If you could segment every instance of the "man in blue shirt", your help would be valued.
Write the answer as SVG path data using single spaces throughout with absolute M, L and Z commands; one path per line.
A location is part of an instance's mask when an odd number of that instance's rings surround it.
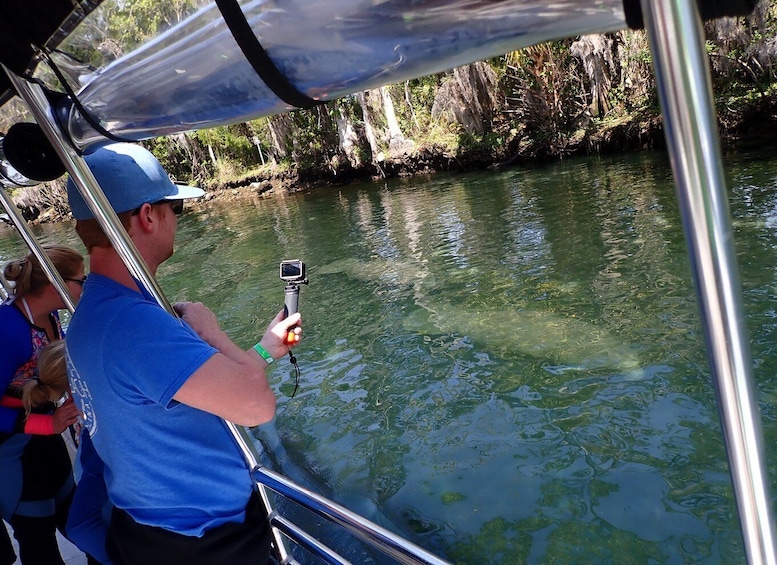
M 78 233 L 90 254 L 90 272 L 78 307 L 70 323 L 66 342 L 68 367 L 74 395 L 95 450 L 104 464 L 104 481 L 113 507 L 106 545 L 113 562 L 146 565 L 157 563 L 187 565 L 265 563 L 269 550 L 269 530 L 264 509 L 240 453 L 223 420 L 250 427 L 270 421 L 275 415 L 275 398 L 265 374 L 268 363 L 288 352 L 288 342 L 298 341 L 300 317 L 279 312 L 258 344 L 246 352 L 232 342 L 221 328 L 214 314 L 201 303 L 178 303 L 174 307 L 181 319 L 168 315 L 136 281 L 102 231 L 71 181 L 67 190 Z M 183 199 L 203 195 L 202 190 L 173 184 L 152 154 L 135 144 L 112 144 L 86 156 L 87 163 L 152 273 L 173 254 L 177 207 Z

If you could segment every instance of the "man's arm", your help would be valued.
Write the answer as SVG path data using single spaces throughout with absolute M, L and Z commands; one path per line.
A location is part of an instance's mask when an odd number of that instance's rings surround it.
M 174 307 L 186 323 L 205 341 L 219 351 L 195 371 L 178 390 L 173 398 L 177 401 L 216 415 L 236 424 L 248 426 L 256 426 L 270 421 L 275 415 L 276 400 L 265 374 L 267 362 L 253 350 L 244 351 L 230 340 L 226 333 L 221 329 L 213 312 L 200 303 L 177 303 Z M 281 311 L 273 321 L 261 341 L 263 345 L 274 357 L 283 355 L 289 348 L 283 343 L 288 330 L 300 322 L 299 313 L 283 320 Z

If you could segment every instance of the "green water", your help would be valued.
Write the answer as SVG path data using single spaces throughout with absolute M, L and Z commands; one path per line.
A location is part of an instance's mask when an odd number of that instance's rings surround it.
M 743 563 L 743 547 L 668 161 L 663 155 L 645 154 L 571 161 L 552 166 L 361 184 L 239 204 L 216 204 L 181 217 L 176 255 L 158 273 L 169 298 L 201 300 L 213 308 L 232 337 L 246 348 L 254 343 L 283 302 L 283 284 L 277 276 L 280 259 L 305 260 L 311 284 L 300 291 L 305 333 L 298 355 L 302 381 L 293 399 L 293 371 L 284 359 L 272 366 L 271 379 L 279 397 L 277 421 L 256 431 L 283 472 L 456 563 Z M 727 156 L 732 210 L 773 492 L 777 478 L 772 446 L 777 438 L 777 278 L 777 161 L 762 154 Z M 78 244 L 68 224 L 35 228 L 44 240 Z M 23 245 L 8 228 L 0 231 L 0 259 L 20 254 Z

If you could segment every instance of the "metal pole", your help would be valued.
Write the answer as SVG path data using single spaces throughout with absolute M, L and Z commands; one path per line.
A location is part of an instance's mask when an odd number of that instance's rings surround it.
M 12 287 L 8 280 L 5 277 L 1 268 L 0 270 L 0 295 L 2 295 L 4 301 L 6 299 L 12 294 Z
M 0 200 L 9 217 L 26 243 L 28 247 L 38 260 L 42 268 L 51 282 L 55 287 L 60 295 L 67 309 L 72 313 L 75 309 L 75 303 L 63 279 L 51 260 L 38 243 L 34 235 L 9 195 L 4 188 L 0 188 Z M 3 276 L 3 286 L 7 286 L 7 282 Z
M 2 272 L 0 272 L 0 298 L 2 298 L 5 302 L 11 294 L 11 288 L 4 276 Z
M 62 134 L 43 91 L 38 84 L 28 82 L 20 78 L 4 66 L 2 66 L 19 96 L 23 99 L 55 150 L 71 176 L 85 202 L 129 270 L 136 280 L 148 290 L 159 304 L 172 315 L 177 315 L 156 281 L 128 235 L 85 161 Z M 224 422 L 234 439 L 245 460 L 247 467 L 252 474 L 258 466 L 258 455 L 246 429 L 225 420 Z M 285 558 L 286 549 L 280 533 L 274 530 L 274 537 L 280 553 Z M 266 492 L 260 492 L 267 505 L 270 500 Z M 263 485 L 258 485 L 259 491 L 264 491 Z M 268 505 L 268 512 L 273 510 Z
M 719 410 L 747 556 L 750 563 L 776 563 L 774 521 L 763 456 L 763 440 L 752 372 L 752 362 L 745 319 L 716 123 L 709 70 L 702 26 L 695 2 L 683 2 L 675 0 L 642 0 L 643 17 L 649 36 L 655 73 L 664 116 L 665 130 L 701 312 L 709 360 L 716 389 Z

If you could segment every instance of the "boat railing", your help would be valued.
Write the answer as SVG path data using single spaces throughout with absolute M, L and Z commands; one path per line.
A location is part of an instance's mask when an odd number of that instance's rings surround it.
M 766 470 L 764 442 L 753 375 L 753 362 L 750 350 L 725 179 L 702 24 L 695 3 L 669 0 L 642 0 L 641 4 L 653 60 L 653 65 L 665 126 L 665 133 L 696 290 L 710 365 L 728 457 L 730 470 L 748 561 L 754 564 L 777 564 L 775 524 Z
M 322 496 L 295 483 L 283 475 L 264 467 L 257 467 L 252 474 L 258 484 L 268 488 L 343 529 L 360 541 L 390 557 L 399 563 L 441 565 L 447 562 L 413 543 Z M 297 544 L 303 547 L 327 563 L 336 564 L 345 564 L 349 562 L 276 511 L 270 513 L 270 524 Z

